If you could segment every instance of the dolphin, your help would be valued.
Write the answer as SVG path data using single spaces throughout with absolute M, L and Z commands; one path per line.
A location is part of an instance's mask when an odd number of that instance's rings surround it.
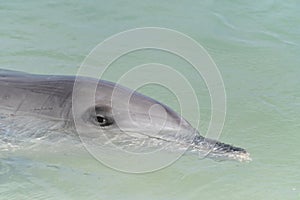
M 82 77 L 59 75 L 44 75 L 32 74 L 2 69 L 0 72 L 0 125 L 4 122 L 5 118 L 32 119 L 20 125 L 16 123 L 10 128 L 21 129 L 26 126 L 32 128 L 32 132 L 37 130 L 31 127 L 42 119 L 48 123 L 40 125 L 38 129 L 46 129 L 50 131 L 53 129 L 59 129 L 62 133 L 67 132 L 76 133 L 76 125 L 78 125 L 87 138 L 100 132 L 106 133 L 108 138 L 116 142 L 120 145 L 138 146 L 140 151 L 145 146 L 154 146 L 158 143 L 153 142 L 152 140 L 175 143 L 189 148 L 191 152 L 208 152 L 206 156 L 213 159 L 220 160 L 227 160 L 247 161 L 251 160 L 250 155 L 245 149 L 237 147 L 201 136 L 197 130 L 191 126 L 189 122 L 166 105 L 130 89 L 112 82 L 86 77 Z M 74 98 L 73 94 L 74 90 L 80 95 L 79 99 L 83 101 L 85 96 L 91 89 L 91 85 L 97 83 L 94 103 L 85 103 L 79 104 L 80 109 L 74 114 Z M 80 84 L 79 89 L 74 87 L 76 79 Z M 118 92 L 114 96 L 114 91 Z M 128 95 L 130 99 L 126 101 Z

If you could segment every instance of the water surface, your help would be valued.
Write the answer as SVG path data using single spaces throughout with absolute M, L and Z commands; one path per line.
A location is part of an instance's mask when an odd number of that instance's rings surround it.
M 79 145 L 70 139 L 63 145 L 58 144 L 54 147 L 46 142 L 30 141 L 24 145 L 17 142 L 7 141 L 6 130 L 1 128 L 0 155 L 0 199 L 159 199 L 300 199 L 299 148 L 300 92 L 300 48 L 299 5 L 292 1 L 275 1 L 271 0 L 255 1 L 184 1 L 127 1 L 56 1 L 46 2 L 30 0 L 31 1 L 2 1 L 0 7 L 0 40 L 1 44 L 0 59 L 0 67 L 36 73 L 51 74 L 75 74 L 81 62 L 91 49 L 106 38 L 121 31 L 137 27 L 154 26 L 170 28 L 180 31 L 192 37 L 206 48 L 217 64 L 223 77 L 226 89 L 228 109 L 225 127 L 220 140 L 246 148 L 251 154 L 253 161 L 249 163 L 225 162 L 217 162 L 208 159 L 200 160 L 195 156 L 186 155 L 169 167 L 154 173 L 135 175 L 121 173 L 106 167 L 95 160 Z M 120 66 L 157 61 L 165 63 L 175 67 L 184 69 L 185 63 L 177 60 L 171 56 L 155 52 L 143 52 L 119 61 L 112 70 L 113 74 L 118 74 Z M 153 87 L 145 87 L 143 92 L 171 106 L 177 105 L 174 98 L 161 88 Z M 208 118 L 209 96 L 201 80 L 197 94 L 204 101 L 200 106 L 204 114 L 200 127 L 205 131 Z M 196 79 L 191 71 L 184 70 L 186 75 L 192 80 Z

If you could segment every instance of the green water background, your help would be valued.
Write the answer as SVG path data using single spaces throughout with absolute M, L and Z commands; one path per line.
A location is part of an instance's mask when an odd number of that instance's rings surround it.
M 138 27 L 153 26 L 169 28 L 185 33 L 204 46 L 217 64 L 222 75 L 226 88 L 228 109 L 225 127 L 220 140 L 244 147 L 250 152 L 253 160 L 251 163 L 217 162 L 207 159 L 201 160 L 188 156 L 183 157 L 170 167 L 155 173 L 139 175 L 124 174 L 104 167 L 87 154 L 79 157 L 53 154 L 49 155 L 35 152 L 29 158 L 11 152 L 10 157 L 1 152 L 0 199 L 140 199 L 300 199 L 300 193 L 300 146 L 299 124 L 300 118 L 300 70 L 299 66 L 300 60 L 300 4 L 294 1 L 274 1 L 270 0 L 256 1 L 146 1 L 68 1 L 64 0 L 47 2 L 29 0 L 31 1 L 0 1 L 0 64 L 1 68 L 48 74 L 75 74 L 82 61 L 92 48 L 109 36 L 125 30 Z M 143 91 L 167 104 L 172 104 L 172 99 L 161 92 L 149 88 Z M 142 61 L 153 60 L 142 56 L 137 56 Z M 206 93 L 204 88 L 198 95 Z

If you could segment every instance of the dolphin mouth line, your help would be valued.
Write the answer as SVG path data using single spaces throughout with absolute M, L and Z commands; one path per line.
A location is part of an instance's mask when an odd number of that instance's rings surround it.
M 167 135 L 170 137 L 166 137 L 151 135 L 147 134 L 141 131 L 135 131 L 128 130 L 121 132 L 117 133 L 113 131 L 116 138 L 122 134 L 127 134 L 127 141 L 130 142 L 130 138 L 134 138 L 140 140 L 137 145 L 137 148 L 142 148 L 144 147 L 139 145 L 144 144 L 148 144 L 142 142 L 144 138 L 153 139 L 161 142 L 159 148 L 165 148 L 161 145 L 162 143 L 169 148 L 165 150 L 171 152 L 173 151 L 184 150 L 188 153 L 194 153 L 198 154 L 202 158 L 210 158 L 217 161 L 228 160 L 234 160 L 242 162 L 247 161 L 251 161 L 250 154 L 244 149 L 227 144 L 219 142 L 214 140 L 208 139 L 198 134 L 190 138 L 178 137 L 177 139 L 175 136 Z M 9 119 L 11 116 L 3 114 L 6 119 Z M 41 117 L 40 119 L 48 120 L 48 117 Z M 175 144 L 176 148 L 172 148 L 173 146 L 168 144 Z M 51 121 L 57 122 L 57 119 L 51 119 Z M 59 128 L 60 131 L 64 129 L 63 127 Z M 22 116 L 18 115 L 18 119 Z M 109 138 L 106 132 L 105 135 Z M 179 147 L 181 149 L 175 149 Z M 36 117 L 35 115 L 31 117 Z
M 170 137 L 166 138 L 146 134 L 142 132 L 132 131 L 123 131 L 123 133 L 132 138 L 139 139 L 145 138 L 159 140 L 157 141 L 162 141 L 169 144 L 175 144 L 179 147 L 188 152 L 194 153 L 198 153 L 200 158 L 210 158 L 214 160 L 220 161 L 225 160 L 233 160 L 241 162 L 247 162 L 252 161 L 250 154 L 245 149 L 228 144 L 223 143 L 218 141 L 206 138 L 200 135 L 195 135 L 193 139 L 187 140 L 189 139 L 183 140 L 183 138 L 174 138 L 174 139 Z M 178 151 L 178 149 L 167 149 L 170 151 Z M 134 133 L 134 135 L 131 134 Z

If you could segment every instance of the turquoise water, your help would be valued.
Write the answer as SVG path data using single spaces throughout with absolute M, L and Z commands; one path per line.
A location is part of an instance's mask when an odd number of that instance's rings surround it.
M 48 74 L 75 74 L 82 61 L 92 48 L 109 36 L 125 30 L 138 27 L 153 26 L 169 28 L 185 33 L 204 46 L 217 64 L 224 80 L 227 96 L 227 114 L 225 126 L 220 140 L 246 148 L 251 154 L 253 161 L 249 163 L 225 162 L 217 162 L 208 159 L 200 160 L 191 155 L 184 156 L 171 166 L 154 173 L 135 175 L 118 172 L 104 166 L 95 160 L 83 149 L 76 146 L 67 148 L 62 145 L 61 149 L 38 146 L 29 148 L 1 146 L 0 163 L 0 199 L 169 199 L 300 199 L 300 193 L 299 151 L 300 91 L 299 83 L 300 43 L 300 5 L 292 1 L 198 1 L 133 1 L 129 2 L 121 1 L 53 1 L 52 2 L 32 1 L 0 1 L 0 40 L 1 44 L 0 59 L 1 68 Z M 170 105 L 175 105 L 174 99 L 158 89 L 149 87 L 142 91 Z M 181 63 L 169 57 L 165 58 L 149 51 L 151 58 L 137 54 L 133 57 L 137 60 L 147 62 L 155 60 L 168 62 L 178 67 Z M 208 107 L 206 89 L 200 83 L 197 95 L 203 96 L 202 110 Z M 200 127 L 206 129 L 208 116 L 204 114 L 204 119 Z M 193 73 L 186 70 L 187 75 L 193 80 Z M 127 64 L 135 61 L 128 59 Z

